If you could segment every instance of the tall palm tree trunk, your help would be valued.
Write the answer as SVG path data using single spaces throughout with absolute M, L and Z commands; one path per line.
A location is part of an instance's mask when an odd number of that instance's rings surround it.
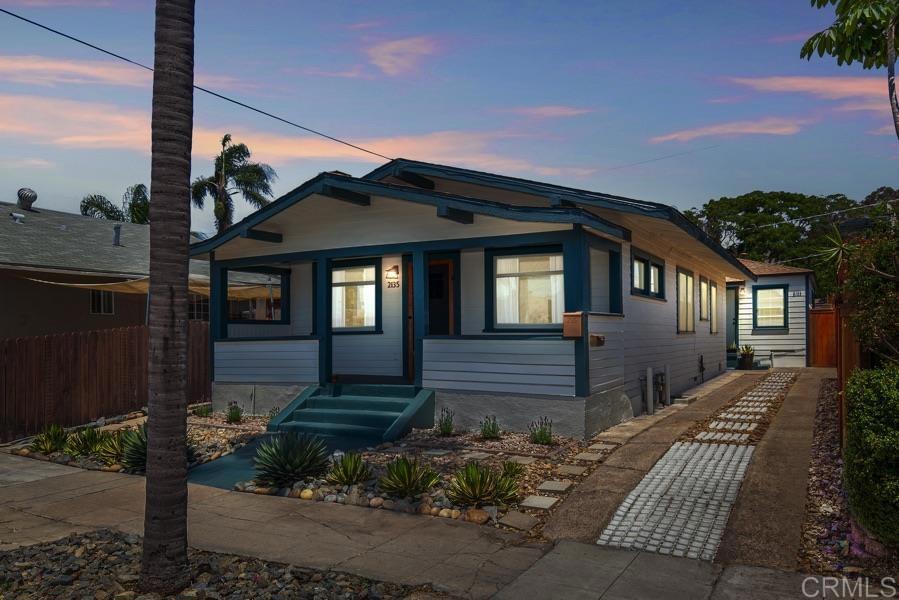
M 186 445 L 188 277 L 190 170 L 193 110 L 194 38 L 194 0 L 157 0 L 152 114 L 151 221 L 149 334 L 149 404 L 144 541 L 140 586 L 143 590 L 169 594 L 184 588 L 190 580 L 187 558 L 187 482 Z
M 891 21 L 886 31 L 888 83 L 888 91 L 895 131 L 898 139 L 899 137 L 899 100 L 897 100 L 895 77 L 896 50 L 895 33 L 896 25 Z

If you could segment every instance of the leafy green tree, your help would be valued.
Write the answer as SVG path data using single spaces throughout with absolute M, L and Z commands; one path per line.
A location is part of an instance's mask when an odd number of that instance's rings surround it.
M 782 262 L 814 270 L 819 295 L 827 295 L 835 290 L 835 273 L 822 259 L 822 250 L 829 245 L 826 237 L 833 231 L 833 224 L 842 219 L 842 215 L 834 215 L 828 218 L 808 218 L 857 206 L 854 201 L 841 194 L 826 196 L 813 196 L 797 193 L 755 191 L 741 196 L 712 199 L 700 208 L 687 211 L 686 215 L 708 234 L 736 255 L 759 261 Z
M 149 193 L 145 184 L 136 184 L 128 188 L 123 196 L 121 207 L 115 205 L 104 196 L 100 194 L 91 194 L 84 197 L 80 205 L 80 211 L 82 215 L 102 219 L 140 224 L 149 224 Z
M 192 202 L 202 210 L 207 197 L 214 201 L 214 214 L 217 231 L 221 232 L 232 224 L 234 211 L 233 196 L 239 193 L 253 208 L 260 209 L 270 203 L 272 193 L 271 184 L 277 177 L 275 172 L 268 164 L 251 162 L 251 151 L 244 143 L 234 144 L 229 133 L 222 138 L 222 151 L 215 159 L 213 176 L 199 177 L 193 183 L 191 189 Z
M 897 138 L 899 138 L 899 103 L 897 99 L 895 82 L 896 44 L 896 30 L 899 7 L 897 0 L 811 0 L 811 5 L 819 9 L 835 5 L 835 20 L 828 28 L 815 34 L 806 41 L 801 50 L 800 58 L 810 59 L 816 52 L 819 57 L 826 54 L 836 58 L 838 65 L 859 62 L 864 69 L 887 68 L 887 92 Z

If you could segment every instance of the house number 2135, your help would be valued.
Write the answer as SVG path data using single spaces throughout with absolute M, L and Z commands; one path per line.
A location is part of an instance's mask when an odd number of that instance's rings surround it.
M 398 281 L 388 281 L 387 284 L 387 288 L 399 288 L 400 286 L 400 282 Z

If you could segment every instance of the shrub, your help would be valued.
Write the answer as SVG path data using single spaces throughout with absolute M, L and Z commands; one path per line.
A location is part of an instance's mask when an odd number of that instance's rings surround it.
M 441 436 L 449 436 L 453 434 L 454 428 L 454 412 L 447 407 L 443 407 L 437 422 L 437 430 Z
M 278 415 L 281 411 L 281 408 L 278 406 L 273 406 L 270 410 L 268 414 L 268 418 L 269 422 L 273 421 Z
M 529 436 L 532 443 L 544 445 L 550 445 L 553 443 L 552 434 L 552 421 L 544 416 L 529 424 Z
M 30 450 L 43 454 L 51 454 L 57 452 L 62 452 L 66 444 L 68 435 L 64 429 L 60 426 L 55 424 L 51 424 L 44 429 L 41 433 L 35 436 L 30 446 Z
M 362 458 L 360 453 L 350 452 L 343 455 L 333 463 L 330 471 L 327 476 L 327 481 L 334 484 L 343 485 L 354 485 L 368 480 L 372 478 L 371 470 Z
M 143 424 L 136 428 L 124 430 L 121 434 L 122 440 L 122 465 L 128 469 L 136 471 L 145 471 L 146 467 L 147 451 L 147 439 L 146 424 Z
M 472 462 L 455 473 L 447 492 L 447 497 L 455 503 L 470 506 L 478 506 L 488 504 L 507 504 L 517 499 L 518 491 L 518 485 L 514 478 L 495 471 L 489 467 Z
M 502 470 L 501 472 L 504 477 L 508 477 L 514 479 L 518 479 L 524 472 L 525 468 L 522 464 L 509 461 L 505 461 L 502 465 Z
M 226 412 L 226 419 L 227 423 L 232 424 L 236 424 L 241 422 L 243 415 L 243 408 L 239 405 L 233 402 L 228 405 Z
M 114 432 L 109 432 L 103 436 L 98 445 L 96 452 L 97 457 L 107 465 L 118 464 L 123 460 L 124 448 L 123 435 L 121 431 Z
M 99 450 L 100 445 L 105 436 L 108 435 L 93 427 L 87 427 L 69 435 L 64 448 L 64 452 L 74 457 L 87 457 L 96 455 Z
M 308 476 L 320 475 L 328 469 L 328 453 L 325 443 L 317 436 L 287 432 L 278 435 L 260 445 L 255 458 L 256 482 L 266 487 L 287 487 Z
M 211 416 L 212 412 L 212 408 L 210 404 L 204 404 L 197 406 L 192 409 L 192 414 L 197 417 L 206 418 Z
M 482 439 L 500 439 L 500 429 L 495 415 L 487 415 L 480 424 L 480 431 Z
M 386 472 L 379 482 L 379 487 L 383 492 L 400 497 L 412 497 L 426 492 L 439 482 L 439 475 L 428 466 L 420 463 L 416 460 L 411 460 L 407 457 L 401 456 L 386 465 Z
M 847 443 L 844 454 L 844 474 L 850 509 L 855 518 L 874 536 L 887 545 L 899 546 L 899 449 L 899 365 L 894 365 L 881 369 L 855 371 L 848 381 L 846 396 L 848 402 L 847 421 Z

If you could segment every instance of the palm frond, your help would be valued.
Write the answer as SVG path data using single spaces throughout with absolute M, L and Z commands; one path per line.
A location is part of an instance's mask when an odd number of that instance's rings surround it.
M 214 177 L 198 177 L 191 185 L 191 199 L 194 205 L 199 209 L 203 209 L 206 197 L 216 198 L 218 189 Z
M 111 202 L 104 196 L 100 194 L 90 194 L 83 198 L 80 205 L 80 211 L 82 215 L 100 219 L 104 219 L 118 221 L 125 221 L 126 219 L 122 210 Z
M 150 197 L 146 185 L 142 184 L 136 184 L 128 188 L 123 196 L 123 210 L 131 223 L 145 224 L 149 224 L 149 207 Z

